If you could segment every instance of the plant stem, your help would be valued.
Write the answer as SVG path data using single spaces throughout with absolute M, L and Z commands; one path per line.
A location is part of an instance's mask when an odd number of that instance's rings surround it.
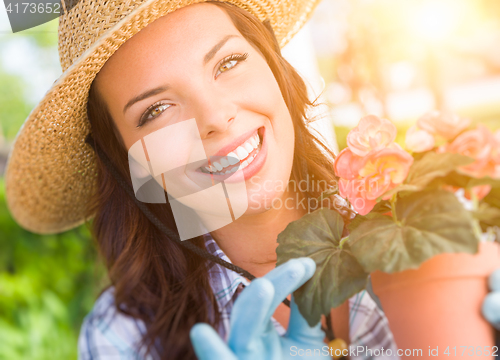
M 349 236 L 345 236 L 347 237 L 342 238 L 339 243 L 339 248 L 341 249 L 343 248 L 343 244 L 349 239 Z
M 395 223 L 400 224 L 397 218 L 396 209 L 396 194 L 394 194 L 391 198 L 390 202 L 391 206 L 391 213 L 393 220 Z
M 483 232 L 481 228 L 479 220 L 477 218 L 473 218 L 472 222 L 473 228 L 473 230 L 478 240 L 481 241 Z M 475 193 L 472 191 L 472 187 L 465 190 L 468 191 L 470 195 L 473 209 L 473 212 L 477 212 L 479 208 L 479 200 Z
M 338 190 L 334 188 L 333 189 L 329 188 L 327 190 L 323 191 L 319 197 L 316 199 L 320 202 L 325 199 L 332 196 L 338 193 Z
M 479 208 L 479 200 L 476 194 L 472 190 L 472 188 L 469 188 L 465 190 L 468 191 L 471 197 L 472 207 L 473 205 L 473 211 L 477 211 Z

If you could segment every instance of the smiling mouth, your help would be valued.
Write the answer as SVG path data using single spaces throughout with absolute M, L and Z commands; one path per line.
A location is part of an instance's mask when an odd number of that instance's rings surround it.
M 262 140 L 258 133 L 257 129 L 247 140 L 224 156 L 214 156 L 210 157 L 210 163 L 200 167 L 199 170 L 204 173 L 214 175 L 227 175 L 235 172 L 238 170 L 242 170 L 252 163 L 262 147 Z

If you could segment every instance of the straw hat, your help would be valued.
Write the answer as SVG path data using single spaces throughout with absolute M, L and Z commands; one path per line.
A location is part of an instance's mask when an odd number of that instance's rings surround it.
M 59 18 L 59 54 L 63 73 L 28 117 L 17 136 L 8 160 L 6 176 L 6 192 L 8 207 L 18 223 L 30 231 L 46 234 L 68 230 L 84 222 L 87 201 L 96 190 L 97 182 L 97 172 L 95 164 L 95 153 L 85 141 L 89 128 L 86 110 L 89 89 L 96 75 L 113 53 L 126 41 L 143 28 L 162 16 L 187 5 L 205 1 L 200 0 L 81 0 L 74 7 Z M 319 0 L 225 0 L 248 11 L 263 21 L 269 19 L 281 47 L 285 45 L 308 19 Z

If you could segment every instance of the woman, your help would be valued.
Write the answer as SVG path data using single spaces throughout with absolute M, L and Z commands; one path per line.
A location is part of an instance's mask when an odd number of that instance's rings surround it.
M 290 179 L 297 182 L 309 176 L 330 184 L 334 179 L 331 154 L 325 157 L 303 122 L 308 101 L 304 83 L 280 55 L 272 32 L 255 18 L 235 6 L 222 3 L 210 3 L 187 6 L 163 17 L 148 26 L 122 46 L 105 64 L 94 81 L 89 95 L 88 112 L 94 140 L 122 170 L 122 176 L 127 176 L 127 152 L 133 145 L 166 127 L 194 118 L 207 156 L 237 154 L 237 149 L 256 138 L 255 149 L 240 159 L 249 207 L 245 214 L 228 225 L 210 232 L 215 241 L 208 237 L 194 240 L 229 259 L 234 264 L 259 277 L 274 269 L 276 261 L 276 238 L 289 222 L 297 219 L 307 212 L 295 201 L 298 189 L 284 190 Z M 162 242 L 163 250 L 145 249 L 144 257 L 137 258 L 136 250 L 123 251 L 117 256 L 113 254 L 117 241 L 116 233 L 125 232 L 119 237 L 131 241 L 122 245 L 125 249 L 139 240 L 154 239 L 148 246 L 157 246 L 157 239 L 162 237 L 134 205 L 123 206 L 123 199 L 132 202 L 111 179 L 108 184 L 104 178 L 96 199 L 94 227 L 97 239 L 110 239 L 109 243 L 101 245 L 102 252 L 113 266 L 109 266 L 114 285 L 114 299 L 119 303 L 136 302 L 162 316 L 150 324 L 146 338 L 151 345 L 153 339 L 159 339 L 172 358 L 184 358 L 188 334 L 195 322 L 207 322 L 214 325 L 222 336 L 229 336 L 227 319 L 217 319 L 218 309 L 207 309 L 204 294 L 219 293 L 227 286 L 232 289 L 245 280 L 240 277 L 226 280 L 227 285 L 209 284 L 206 271 L 203 262 L 168 241 Z M 281 304 L 273 315 L 282 333 L 288 320 L 289 310 Z M 176 136 L 181 140 L 169 139 L 162 154 L 169 154 L 187 142 L 177 129 Z M 162 261 L 155 266 L 148 259 L 150 252 L 162 251 Z M 273 208 L 272 203 L 277 199 L 293 199 L 287 207 Z M 131 223 L 128 230 L 122 225 L 128 223 L 126 211 L 136 210 L 132 218 L 144 223 Z M 223 309 L 221 316 L 228 317 L 230 311 L 229 298 L 218 303 Z M 160 205 L 155 211 L 172 224 L 172 216 Z M 115 228 L 110 226 L 109 212 L 122 219 Z M 178 273 L 181 264 L 190 270 L 176 278 L 168 277 L 172 273 Z M 317 197 L 321 190 L 316 188 L 300 196 Z M 176 295 L 168 290 L 180 282 L 183 288 Z M 380 345 L 387 345 L 391 333 L 386 330 Z M 151 284 L 144 283 L 145 277 L 154 279 Z M 149 314 L 139 314 L 144 322 Z M 150 160 L 154 156 L 147 145 Z M 103 175 L 107 172 L 106 166 L 101 168 Z M 211 298 L 211 307 L 218 304 Z M 244 165 L 256 153 L 251 163 Z M 166 284 L 158 289 L 157 283 Z M 210 313 L 217 314 L 210 320 Z
M 26 228 L 43 233 L 63 231 L 94 215 L 93 233 L 106 264 L 112 286 L 103 293 L 82 326 L 78 351 L 81 359 L 142 358 L 184 359 L 201 358 L 274 358 L 294 356 L 290 349 L 321 349 L 323 335 L 318 326 L 309 329 L 293 304 L 291 312 L 281 301 L 313 275 L 315 265 L 305 258 L 276 268 L 276 237 L 286 226 L 309 211 L 299 206 L 300 200 L 316 197 L 335 178 L 332 172 L 333 157 L 307 129 L 305 115 L 309 103 L 303 80 L 280 55 L 280 48 L 314 9 L 315 1 L 244 3 L 229 4 L 220 2 L 193 4 L 152 0 L 142 3 L 80 2 L 60 18 L 60 55 L 65 73 L 31 115 L 17 139 L 7 172 L 8 201 L 15 218 Z M 197 165 L 191 176 L 226 181 L 229 169 L 245 184 L 246 212 L 226 225 L 181 243 L 175 231 L 182 232 L 172 206 L 179 194 L 168 194 L 169 203 L 140 205 L 129 193 L 134 184 L 129 167 L 130 148 L 166 128 L 194 119 L 208 162 Z M 350 342 L 374 348 L 396 348 L 385 318 L 366 293 L 351 300 L 361 312 L 351 314 Z M 313 177 L 322 182 L 303 191 L 285 185 Z M 182 137 L 171 149 L 173 153 L 189 137 Z M 207 323 L 217 330 L 218 335 L 205 326 L 196 323 Z M 249 285 L 250 274 L 261 278 Z M 293 206 L 274 206 L 279 201 Z M 156 154 L 145 155 L 150 161 Z M 187 174 L 186 183 L 194 179 Z M 228 339 L 227 347 L 221 339 Z

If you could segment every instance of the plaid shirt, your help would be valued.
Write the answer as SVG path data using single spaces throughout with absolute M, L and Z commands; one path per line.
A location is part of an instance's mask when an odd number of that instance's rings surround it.
M 102 293 L 96 302 L 93 309 L 86 317 L 82 325 L 78 343 L 78 359 L 83 360 L 109 360 L 152 359 L 156 358 L 157 354 L 146 355 L 137 350 L 137 345 L 145 332 L 146 328 L 143 322 L 117 312 L 114 302 L 113 286 Z M 349 320 L 351 347 L 351 360 L 367 360 L 400 359 L 396 354 L 397 349 L 386 318 L 366 291 L 362 291 L 349 300 L 350 315 Z M 222 322 L 218 331 L 222 338 L 227 340 L 230 316 L 234 302 L 242 289 L 249 284 L 248 280 L 238 274 L 215 263 L 209 270 L 210 282 L 220 309 Z M 208 233 L 205 238 L 205 243 L 208 251 L 229 262 L 229 260 Z M 273 324 L 280 335 L 284 335 L 286 330 L 272 317 Z M 391 348 L 393 356 L 371 356 L 370 353 L 380 354 L 382 347 L 385 353 Z M 358 353 L 353 353 L 353 349 L 358 349 Z M 360 352 L 361 347 L 366 350 Z

